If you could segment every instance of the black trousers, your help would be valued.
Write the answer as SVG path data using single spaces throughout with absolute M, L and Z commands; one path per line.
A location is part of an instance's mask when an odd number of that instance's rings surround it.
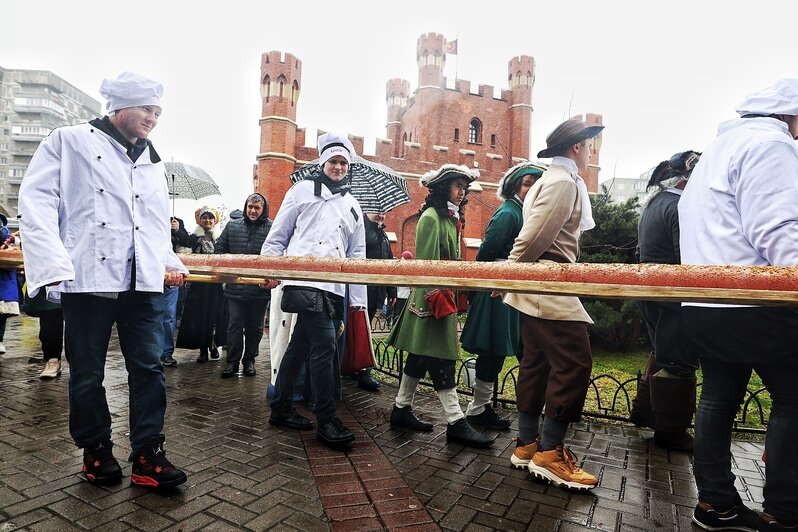
M 267 298 L 248 300 L 228 298 L 229 318 L 227 333 L 227 363 L 237 363 L 242 360 L 253 360 L 258 356 L 259 345 L 263 335 L 265 314 L 268 302 Z

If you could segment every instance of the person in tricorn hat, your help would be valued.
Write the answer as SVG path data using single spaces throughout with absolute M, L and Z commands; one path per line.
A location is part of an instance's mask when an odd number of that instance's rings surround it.
M 694 440 L 687 430 L 691 425 L 695 409 L 697 361 L 695 355 L 688 351 L 681 322 L 682 310 L 680 302 L 650 301 L 640 300 L 638 305 L 647 327 L 653 349 L 647 362 L 645 372 L 640 381 L 629 419 L 638 426 L 647 426 L 655 429 L 654 441 L 657 446 L 674 451 L 693 452 Z M 699 160 L 700 153 L 689 150 L 674 155 L 669 159 L 659 163 L 652 173 L 647 187 L 649 191 L 641 203 L 642 209 L 638 225 L 637 257 L 641 263 L 680 264 L 678 204 L 693 169 Z
M 125 71 L 116 78 L 103 80 L 99 93 L 107 99 L 108 115 L 86 123 L 56 129 L 37 147 L 20 188 L 20 227 L 25 240 L 24 263 L 30 297 L 45 289 L 49 300 L 61 300 L 65 323 L 66 352 L 70 366 L 69 391 L 69 431 L 76 445 L 83 449 L 83 473 L 90 483 L 120 482 L 123 473 L 112 452 L 112 423 L 103 382 L 108 345 L 115 324 L 127 371 L 130 391 L 130 441 L 132 449 L 132 484 L 150 487 L 172 487 L 187 481 L 186 474 L 168 462 L 163 448 L 166 401 L 165 377 L 160 359 L 163 349 L 163 284 L 181 286 L 188 271 L 172 251 L 168 196 L 163 164 L 148 137 L 161 116 L 162 84 L 137 74 Z
M 592 368 L 592 358 L 587 328 L 592 321 L 577 297 L 510 293 L 505 296 L 505 302 L 520 312 L 523 352 L 517 386 L 517 402 L 519 414 L 517 446 L 511 458 L 512 466 L 520 468 L 527 467 L 534 476 L 570 489 L 591 489 L 597 485 L 597 478 L 581 469 L 574 454 L 563 442 L 569 423 L 580 420 Z M 572 119 L 561 123 L 546 139 L 547 148 L 538 153 L 538 158 L 552 157 L 551 165 L 535 183 L 526 196 L 523 207 L 524 223 L 508 257 L 508 261 L 574 263 L 579 253 L 578 239 L 581 233 L 594 227 L 591 206 L 586 186 L 580 174 L 587 172 L 592 146 L 591 139 L 600 133 L 604 126 L 589 126 L 580 120 Z M 540 418 L 545 404 L 545 417 L 541 425 Z
M 450 315 L 436 317 L 428 297 L 433 290 L 412 287 L 407 302 L 386 343 L 408 353 L 390 420 L 391 427 L 430 432 L 434 424 L 417 419 L 412 410 L 413 396 L 420 380 L 428 373 L 441 403 L 447 422 L 447 440 L 475 447 L 489 447 L 497 437 L 481 433 L 469 424 L 460 406 L 455 386 L 455 367 L 460 354 L 457 338 L 457 315 L 454 309 Z M 478 178 L 480 172 L 461 165 L 445 164 L 437 170 L 431 171 L 422 176 L 420 184 L 430 190 L 420 211 L 415 237 L 416 258 L 424 260 L 458 260 L 461 256 L 462 227 L 465 221 L 464 211 L 469 184 Z
M 703 375 L 702 389 L 696 416 L 694 470 L 699 502 L 694 510 L 693 521 L 708 530 L 798 530 L 798 516 L 798 396 L 798 314 L 792 306 L 739 306 L 684 302 L 682 309 L 688 344 L 698 357 Z M 750 94 L 736 109 L 739 117 L 720 124 L 717 136 L 703 152 L 678 205 L 682 264 L 760 266 L 798 266 L 798 146 L 798 79 L 781 79 L 769 87 Z M 738 493 L 730 449 L 734 419 L 745 396 L 752 369 L 757 372 L 773 400 L 766 438 L 767 465 L 763 493 L 763 511 L 761 518 L 743 504 Z

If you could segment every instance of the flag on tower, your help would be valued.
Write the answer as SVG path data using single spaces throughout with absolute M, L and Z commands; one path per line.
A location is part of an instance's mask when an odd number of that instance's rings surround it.
M 456 40 L 446 42 L 446 47 L 445 52 L 448 54 L 455 55 L 457 54 L 458 44 L 458 39 L 454 39 Z

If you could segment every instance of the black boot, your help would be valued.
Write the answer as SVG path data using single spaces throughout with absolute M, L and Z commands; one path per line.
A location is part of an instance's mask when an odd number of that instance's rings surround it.
M 654 414 L 652 410 L 650 387 L 650 379 L 652 375 L 662 368 L 656 364 L 654 355 L 652 351 L 648 358 L 645 370 L 638 381 L 637 394 L 633 402 L 629 420 L 638 427 L 643 427 L 654 428 L 655 422 Z
M 256 371 L 254 363 L 254 360 L 250 359 L 243 359 L 243 374 L 250 377 L 256 375 Z
M 200 349 L 200 353 L 197 359 L 196 360 L 197 363 L 204 363 L 208 362 L 209 358 L 208 348 L 204 347 Z
M 371 375 L 371 369 L 366 369 L 357 373 L 356 378 L 358 386 L 363 389 L 370 391 L 376 391 L 380 388 L 380 383 L 374 379 Z
M 239 370 L 239 363 L 228 362 L 223 370 L 221 374 L 222 378 L 229 378 L 234 376 L 238 374 Z
M 120 482 L 122 478 L 122 471 L 118 462 L 114 457 L 112 452 L 113 444 L 110 439 L 90 447 L 83 448 L 83 463 L 82 470 L 85 477 L 91 483 L 100 485 L 113 484 Z
M 662 376 L 661 372 L 651 377 L 652 405 L 655 418 L 655 444 L 661 448 L 688 453 L 692 453 L 694 449 L 694 438 L 687 430 L 691 425 L 696 407 L 696 377 L 686 377 Z
M 453 423 L 448 424 L 447 429 L 447 441 L 460 443 L 467 446 L 481 448 L 485 448 L 491 446 L 497 437 L 496 435 L 491 436 L 478 432 L 470 426 L 464 417 Z
M 162 439 L 156 439 L 135 454 L 132 467 L 131 480 L 132 484 L 153 488 L 171 488 L 186 482 L 187 478 L 184 472 L 173 466 L 166 457 Z
M 390 424 L 392 428 L 407 428 L 415 431 L 426 432 L 433 430 L 433 423 L 423 421 L 416 417 L 410 406 L 400 408 L 394 405 L 391 415 Z
M 343 424 L 339 418 L 334 419 L 318 426 L 317 433 L 317 438 L 326 445 L 336 450 L 348 445 L 355 440 L 355 436 Z

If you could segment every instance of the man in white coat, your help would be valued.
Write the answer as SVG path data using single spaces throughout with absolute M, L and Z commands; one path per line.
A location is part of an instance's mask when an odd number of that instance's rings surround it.
M 62 301 L 70 376 L 70 433 L 77 446 L 83 449 L 83 473 L 89 482 L 101 484 L 121 481 L 122 471 L 112 452 L 111 420 L 103 383 L 107 350 L 114 322 L 129 375 L 129 413 L 133 484 L 167 488 L 186 482 L 186 475 L 165 459 L 163 426 L 166 403 L 165 379 L 160 359 L 163 348 L 163 285 L 181 286 L 188 272 L 171 249 L 168 195 L 163 163 L 147 138 L 161 115 L 162 84 L 126 71 L 114 79 L 103 80 L 100 91 L 107 100 L 108 116 L 75 126 L 56 129 L 40 145 L 32 159 L 20 188 L 20 229 L 25 236 L 24 263 L 30 296 L 45 288 L 49 299 Z
M 311 430 L 314 424 L 293 409 L 294 380 L 307 358 L 317 426 L 317 437 L 325 444 L 336 449 L 350 444 L 355 438 L 336 415 L 335 390 L 340 388 L 340 365 L 336 339 L 336 333 L 344 312 L 346 285 L 342 283 L 305 281 L 287 281 L 284 288 L 281 305 L 283 311 L 297 313 L 294 331 L 281 362 L 275 385 L 275 395 L 271 403 L 270 424 L 300 430 Z M 311 179 L 298 182 L 287 192 L 260 253 L 269 256 L 312 256 L 342 258 L 365 258 L 365 240 L 364 217 L 359 203 L 349 192 L 348 171 L 350 162 L 355 155 L 354 147 L 346 137 L 333 133 L 325 133 L 318 138 L 320 172 Z M 366 286 L 352 284 L 349 288 L 350 307 L 367 307 Z M 264 287 L 273 289 L 277 282 L 271 279 Z
M 794 307 L 769 307 L 684 303 L 682 311 L 689 348 L 698 357 L 703 373 L 702 391 L 696 415 L 694 469 L 699 501 L 692 520 L 706 530 L 798 530 L 798 462 L 794 454 L 798 444 L 798 313 Z M 785 79 L 750 95 L 736 109 L 740 117 L 720 124 L 716 138 L 705 150 L 678 205 L 682 264 L 769 266 L 798 266 L 798 149 L 794 141 L 798 136 L 798 79 Z M 744 398 L 752 370 L 758 372 L 773 401 L 766 437 L 767 464 L 762 518 L 742 503 L 735 485 L 730 449 L 733 420 Z

